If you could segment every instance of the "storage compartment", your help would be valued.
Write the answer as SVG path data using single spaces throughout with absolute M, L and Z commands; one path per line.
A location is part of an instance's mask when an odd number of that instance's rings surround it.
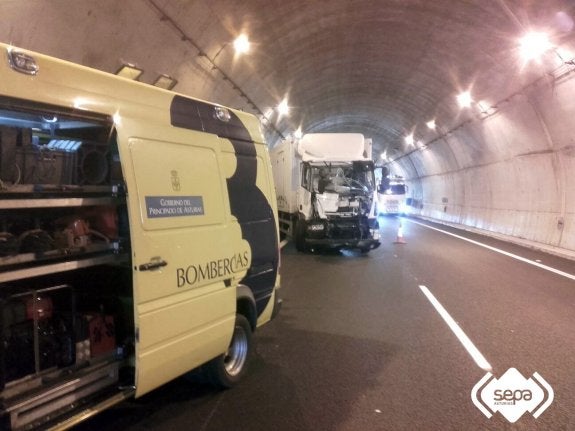
M 15 148 L 16 152 L 15 163 L 18 175 L 14 181 L 21 184 L 83 185 L 98 185 L 109 184 L 111 165 L 107 145 L 70 140 L 53 139 L 44 145 L 37 144 L 27 145 Z M 6 176 L 14 178 L 13 173 Z
M 51 148 L 45 145 L 30 145 L 17 148 L 16 157 L 16 164 L 19 176 L 17 180 L 19 184 L 50 184 L 67 185 L 74 184 L 73 172 L 75 163 L 74 154 Z
M 43 289 L 16 293 L 3 299 L 1 309 L 1 329 L 0 358 L 2 358 L 0 387 L 4 387 L 7 383 L 37 374 L 55 367 L 64 367 L 72 365 L 75 361 L 74 336 L 74 321 L 75 309 L 74 292 L 71 286 L 63 285 Z
M 94 399 L 114 393 L 131 393 L 134 385 L 134 354 L 135 336 L 130 243 L 125 191 L 113 120 L 109 116 L 0 96 L 0 400 L 0 428 L 25 429 L 40 427 L 57 416 L 91 403 Z
M 18 172 L 16 162 L 17 147 L 22 145 L 23 137 L 31 135 L 31 131 L 23 132 L 23 129 L 7 126 L 0 126 L 0 181 L 12 183 L 18 180 Z
M 17 428 L 50 418 L 51 414 L 76 407 L 90 397 L 110 388 L 123 376 L 127 376 L 123 384 L 134 385 L 132 373 L 134 333 L 129 233 L 121 167 L 111 118 L 100 115 L 34 105 L 28 101 L 0 98 L 0 395 L 3 412 L 10 416 L 11 427 Z
M 10 190 L 11 186 L 32 185 L 70 186 L 100 186 L 117 184 L 122 181 L 119 165 L 119 160 L 112 123 L 108 117 L 89 115 L 78 117 L 77 112 L 63 113 L 59 107 L 57 113 L 37 107 L 24 101 L 7 100 L 5 109 L 0 97 L 0 179 L 2 186 L 1 190 Z
M 2 210 L 0 214 L 0 282 L 4 280 L 2 272 L 36 265 L 43 261 L 88 257 L 105 253 L 119 253 L 127 243 L 127 238 L 120 238 L 118 208 L 124 208 L 121 199 L 92 199 L 94 203 L 100 202 L 104 204 L 81 207 L 49 207 L 51 200 L 41 201 L 48 208 L 18 209 L 20 208 Z M 117 201 L 118 207 L 112 204 Z

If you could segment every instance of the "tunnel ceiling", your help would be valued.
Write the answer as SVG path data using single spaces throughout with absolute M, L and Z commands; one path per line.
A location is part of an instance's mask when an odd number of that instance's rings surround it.
M 573 0 L 195 0 L 131 0 L 119 2 L 112 0 L 42 2 L 26 0 L 1 4 L 1 9 L 17 8 L 26 3 L 41 17 L 25 23 L 36 32 L 31 36 L 18 38 L 18 26 L 14 24 L 3 35 L 29 48 L 113 72 L 120 59 L 172 75 L 180 81 L 175 90 L 256 113 L 265 118 L 271 143 L 301 127 L 302 132 L 358 131 L 373 139 L 375 152 L 402 153 L 410 150 L 404 138 L 412 132 L 415 140 L 425 143 L 461 124 L 471 112 L 462 113 L 454 97 L 463 90 L 471 90 L 474 98 L 495 105 L 541 75 L 540 65 L 523 65 L 518 55 L 518 39 L 529 30 L 547 31 L 555 45 L 575 48 L 573 25 L 575 6 Z M 241 56 L 234 54 L 231 42 L 242 32 L 249 36 L 251 51 Z M 70 15 L 77 27 L 44 25 L 56 14 Z M 274 109 L 285 96 L 290 107 L 290 115 L 279 118 Z M 80 57 L 67 54 L 74 44 L 81 46 L 85 53 Z M 438 130 L 428 130 L 425 122 L 436 119 Z
M 231 64 L 222 63 L 221 67 L 284 135 L 300 127 L 305 132 L 350 131 L 360 132 L 373 139 L 377 151 L 406 151 L 405 136 L 413 132 L 415 139 L 428 140 L 432 137 L 424 124 L 433 118 L 444 130 L 455 127 L 462 119 L 454 96 L 467 88 L 495 103 L 532 78 L 536 71 L 523 70 L 518 54 L 518 39 L 529 29 L 549 31 L 557 44 L 572 36 L 572 22 L 568 22 L 575 9 L 572 1 L 534 0 L 365 0 L 361 1 L 339 0 L 216 0 L 192 2 L 171 0 L 152 3 L 188 32 L 206 54 L 213 57 L 225 42 L 232 39 L 240 32 L 245 32 L 253 44 L 253 51 Z M 279 120 L 267 110 L 281 101 L 286 96 L 290 107 L 290 116 Z M 202 15 L 200 27 L 197 20 Z

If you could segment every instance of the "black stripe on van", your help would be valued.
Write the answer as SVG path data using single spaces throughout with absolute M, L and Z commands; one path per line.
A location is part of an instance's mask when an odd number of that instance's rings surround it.
M 252 256 L 252 264 L 246 276 L 241 282 L 252 290 L 255 297 L 258 317 L 263 311 L 271 298 L 277 275 L 279 261 L 277 237 L 275 225 L 275 215 L 266 197 L 256 185 L 257 175 L 256 147 L 243 123 L 234 113 L 230 111 L 230 121 L 223 122 L 215 117 L 215 105 L 175 95 L 170 109 L 172 126 L 212 133 L 231 141 L 236 155 L 237 166 L 233 176 L 227 179 L 227 183 L 231 212 L 237 218 L 241 228 L 242 236 L 250 245 Z
M 220 121 L 216 116 L 216 111 L 217 105 L 215 105 L 175 95 L 170 108 L 171 124 L 176 127 L 180 127 L 215 134 L 224 138 L 251 141 L 251 137 L 248 131 L 238 117 L 230 111 L 231 117 L 228 122 Z

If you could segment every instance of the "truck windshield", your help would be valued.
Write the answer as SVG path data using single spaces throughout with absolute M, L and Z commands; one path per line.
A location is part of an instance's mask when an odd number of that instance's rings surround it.
M 373 169 L 369 163 L 359 162 L 350 162 L 346 163 L 329 163 L 311 166 L 312 190 L 320 193 L 326 192 L 345 193 L 371 193 L 374 189 L 374 180 Z
M 386 194 L 398 195 L 402 195 L 406 193 L 406 188 L 404 184 L 393 184 L 386 190 Z

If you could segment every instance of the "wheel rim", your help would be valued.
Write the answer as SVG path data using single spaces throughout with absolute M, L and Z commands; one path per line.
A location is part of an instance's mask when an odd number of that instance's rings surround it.
M 248 340 L 246 332 L 243 327 L 236 325 L 231 343 L 224 357 L 224 365 L 227 373 L 232 376 L 238 375 L 242 370 L 246 361 L 248 353 Z

